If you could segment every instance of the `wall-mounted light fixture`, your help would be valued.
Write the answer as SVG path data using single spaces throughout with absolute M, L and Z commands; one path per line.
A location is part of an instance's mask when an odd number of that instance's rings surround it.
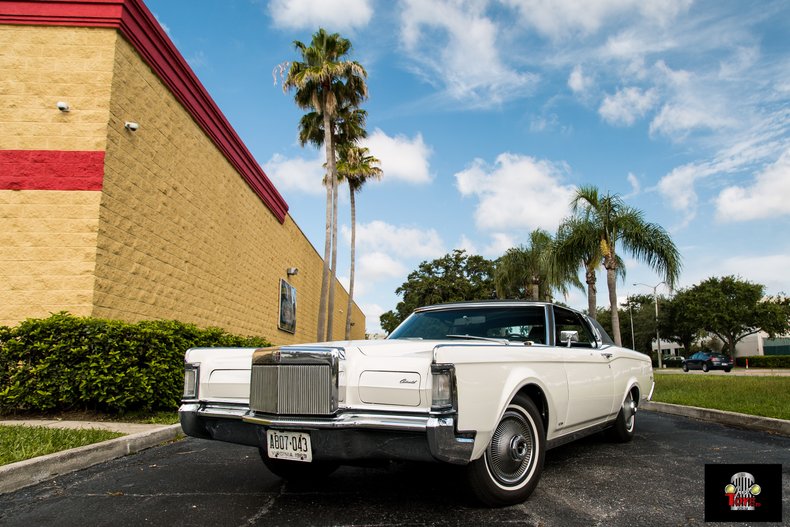
M 58 110 L 65 113 L 70 111 L 70 107 L 68 103 L 63 101 L 58 101 L 56 104 Z
M 286 272 L 288 276 L 294 276 L 298 274 L 298 268 L 294 267 L 289 267 Z
M 130 121 L 126 121 L 124 127 L 128 130 L 132 132 L 138 131 L 139 127 L 139 123 Z

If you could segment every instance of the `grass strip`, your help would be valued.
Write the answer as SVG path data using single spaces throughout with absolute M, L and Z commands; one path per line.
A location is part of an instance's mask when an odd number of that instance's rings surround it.
M 771 377 L 680 375 L 655 375 L 656 388 L 653 397 L 653 401 L 729 411 L 752 415 L 790 420 L 790 377 Z
M 12 463 L 35 457 L 95 443 L 123 436 L 124 434 L 109 431 L 93 429 L 64 429 L 34 426 L 15 425 L 11 426 L 0 425 L 0 465 Z

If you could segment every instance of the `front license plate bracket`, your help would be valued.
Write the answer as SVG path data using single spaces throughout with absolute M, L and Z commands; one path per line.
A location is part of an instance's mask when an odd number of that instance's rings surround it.
M 301 432 L 278 430 L 270 430 L 266 431 L 266 442 L 267 454 L 269 458 L 306 462 L 312 462 L 312 447 L 309 433 Z

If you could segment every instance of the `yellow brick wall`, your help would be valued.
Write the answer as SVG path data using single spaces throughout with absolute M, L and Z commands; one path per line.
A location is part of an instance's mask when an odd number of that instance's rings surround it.
M 94 316 L 132 320 L 155 318 L 176 318 L 203 326 L 218 325 L 236 333 L 263 335 L 276 344 L 314 341 L 321 277 L 321 258 L 289 215 L 282 226 L 125 39 L 119 35 L 116 40 L 105 167 L 98 236 Z M 300 272 L 289 280 L 297 289 L 297 330 L 295 336 L 277 329 L 279 285 L 288 267 L 298 267 Z M 364 317 L 357 308 L 353 337 L 364 338 Z M 335 336 L 343 336 L 345 317 L 338 313 L 334 327 Z M 335 300 L 340 309 L 345 309 L 347 295 L 341 286 Z M 140 129 L 133 134 L 123 128 L 126 120 L 138 121 Z
M 0 25 L 0 150 L 103 150 L 105 146 L 116 31 L 100 29 L 38 27 Z M 48 316 L 50 312 L 66 310 L 78 315 L 91 315 L 100 193 L 95 191 L 0 190 L 0 325 L 13 325 L 26 318 Z M 67 101 L 73 110 L 64 114 L 55 107 L 58 101 Z
M 114 49 L 117 32 L 111 29 L 23 26 L 0 25 L 0 150 L 71 150 L 100 151 L 105 149 Z M 69 102 L 71 112 L 63 113 L 55 108 L 58 101 Z
M 13 325 L 26 318 L 46 318 L 50 313 L 65 310 L 80 316 L 90 316 L 92 307 L 100 193 L 93 191 L 5 191 L 0 191 L 0 284 L 0 325 Z

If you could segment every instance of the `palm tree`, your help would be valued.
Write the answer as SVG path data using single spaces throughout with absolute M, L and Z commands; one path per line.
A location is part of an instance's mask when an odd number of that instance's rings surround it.
M 355 195 L 369 179 L 380 179 L 383 171 L 377 165 L 381 162 L 376 158 L 370 155 L 367 148 L 345 144 L 339 150 L 338 173 L 339 178 L 346 181 L 349 185 L 351 218 L 351 241 L 350 272 L 345 332 L 345 338 L 350 339 L 352 313 L 355 276 L 355 251 L 356 229 L 356 218 Z
M 603 255 L 599 238 L 594 223 L 588 218 L 580 216 L 571 216 L 563 220 L 559 227 L 554 241 L 553 256 L 553 265 L 559 269 L 575 273 L 579 266 L 583 267 L 587 287 L 588 315 L 595 320 L 597 314 L 597 278 L 596 273 L 603 261 Z M 620 278 L 625 278 L 625 266 L 621 258 L 617 256 L 617 271 Z
M 329 34 L 322 27 L 313 36 L 309 46 L 299 41 L 294 41 L 294 45 L 303 60 L 292 62 L 283 83 L 283 91 L 295 90 L 294 100 L 300 108 L 316 112 L 323 120 L 324 141 L 328 180 L 331 184 L 327 186 L 325 243 L 321 293 L 319 305 L 317 339 L 321 341 L 331 337 L 333 324 L 334 284 L 334 268 L 329 264 L 336 256 L 336 231 L 337 175 L 332 121 L 339 108 L 345 105 L 352 107 L 358 106 L 367 95 L 366 70 L 356 61 L 341 60 L 351 51 L 351 42 L 336 33 Z
M 529 246 L 522 246 L 510 249 L 497 261 L 494 278 L 498 298 L 520 298 L 545 301 L 551 300 L 553 291 L 558 291 L 563 294 L 567 294 L 569 284 L 581 287 L 574 269 L 570 270 L 553 266 L 553 247 L 554 241 L 548 232 L 539 228 L 531 232 Z
M 578 188 L 571 204 L 575 213 L 581 212 L 586 221 L 590 221 L 594 226 L 607 275 L 607 282 L 614 340 L 617 345 L 622 345 L 618 309 L 616 283 L 619 264 L 617 250 L 618 243 L 636 259 L 645 263 L 662 276 L 670 288 L 674 287 L 682 267 L 679 253 L 669 234 L 659 225 L 645 221 L 642 212 L 625 204 L 620 195 L 601 195 L 595 186 L 583 186 Z

